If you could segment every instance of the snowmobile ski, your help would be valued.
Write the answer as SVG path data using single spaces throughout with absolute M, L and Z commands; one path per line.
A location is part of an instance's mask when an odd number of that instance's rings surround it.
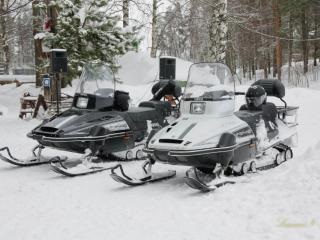
M 151 163 L 148 161 L 146 161 L 143 166 L 143 169 L 146 175 L 144 177 L 140 178 L 134 178 L 127 176 L 124 172 L 122 165 L 120 164 L 111 169 L 111 173 L 110 175 L 115 181 L 131 186 L 136 186 L 143 185 L 147 183 L 159 181 L 171 178 L 175 176 L 176 175 L 176 171 L 170 170 L 166 172 L 152 173 L 150 170 L 151 170 Z M 120 174 L 116 173 L 115 170 L 119 168 L 120 170 Z M 150 167 L 148 171 L 146 167 Z
M 60 157 L 59 159 L 55 158 L 54 159 L 50 158 L 46 158 L 42 156 L 41 155 L 41 151 L 43 148 L 43 147 L 39 145 L 35 147 L 32 152 L 33 153 L 33 157 L 29 159 L 23 160 L 16 158 L 12 155 L 8 147 L 1 148 L 0 151 L 0 152 L 4 151 L 7 153 L 8 157 L 7 157 L 0 153 L 0 159 L 16 166 L 22 167 L 39 166 L 37 165 L 47 164 L 51 162 L 61 162 L 66 161 L 67 158 L 65 157 Z M 35 152 L 38 148 L 38 153 L 36 154 Z
M 197 175 L 197 171 L 195 168 L 192 168 L 186 172 L 186 177 L 184 178 L 187 185 L 192 188 L 204 192 L 208 192 L 216 190 L 218 188 L 223 186 L 227 184 L 234 184 L 237 182 L 229 180 L 223 180 L 218 178 L 220 177 L 216 177 L 220 180 L 217 183 L 213 184 L 207 184 L 200 180 L 200 179 Z M 192 172 L 193 172 L 193 174 L 189 174 Z
M 209 186 L 193 178 L 185 177 L 185 183 L 190 187 L 194 189 L 199 190 L 205 192 L 213 191 L 216 190 L 217 187 L 215 186 Z
M 61 162 L 51 162 L 51 169 L 55 172 L 61 174 L 65 176 L 70 177 L 82 176 L 96 173 L 111 169 L 112 168 L 115 166 L 106 165 L 106 163 L 102 164 L 91 164 L 91 166 L 87 166 L 84 164 L 78 164 L 72 167 L 68 167 L 66 166 Z

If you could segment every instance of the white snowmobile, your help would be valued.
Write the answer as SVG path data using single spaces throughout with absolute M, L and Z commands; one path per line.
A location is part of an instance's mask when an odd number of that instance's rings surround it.
M 209 191 L 228 183 L 234 183 L 232 176 L 243 175 L 250 171 L 254 172 L 261 169 L 271 168 L 293 157 L 292 146 L 297 135 L 297 107 L 289 107 L 283 99 L 286 90 L 279 80 L 260 80 L 256 82 L 244 93 L 235 92 L 235 84 L 232 74 L 226 65 L 219 63 L 199 63 L 190 66 L 188 81 L 181 102 L 180 108 L 181 116 L 175 122 L 156 133 L 148 142 L 144 151 L 148 153 L 149 159 L 144 166 L 145 175 L 141 178 L 133 178 L 126 175 L 120 164 L 112 170 L 111 177 L 115 180 L 130 185 L 138 185 L 175 176 L 175 171 L 154 174 L 151 170 L 151 166 L 158 161 L 166 164 L 193 166 L 186 174 L 185 181 L 191 187 L 203 191 Z M 246 95 L 247 104 L 242 106 L 239 111 L 235 111 L 235 101 L 236 95 Z M 266 101 L 267 96 L 272 96 L 281 100 L 285 106 L 277 106 Z

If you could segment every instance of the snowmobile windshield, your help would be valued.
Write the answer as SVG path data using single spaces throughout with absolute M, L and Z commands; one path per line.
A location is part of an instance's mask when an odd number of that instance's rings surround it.
M 114 75 L 109 66 L 101 63 L 87 63 L 84 67 L 80 78 L 80 82 L 78 87 L 75 93 L 84 94 L 89 94 L 104 97 L 114 97 L 115 81 Z
M 183 101 L 217 101 L 234 100 L 234 84 L 233 77 L 229 69 L 226 65 L 219 63 L 198 63 L 194 64 L 190 67 L 188 80 L 184 93 Z

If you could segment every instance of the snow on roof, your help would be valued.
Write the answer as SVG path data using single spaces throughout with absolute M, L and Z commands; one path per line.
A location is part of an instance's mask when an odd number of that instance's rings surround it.
M 64 49 L 50 49 L 50 52 L 65 52 L 68 50 Z
M 160 59 L 165 58 L 173 59 L 177 59 L 177 58 L 173 56 L 169 56 L 163 55 L 165 56 L 160 56 Z

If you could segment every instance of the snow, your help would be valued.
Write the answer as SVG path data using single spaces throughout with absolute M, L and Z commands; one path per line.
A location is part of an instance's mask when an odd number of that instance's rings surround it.
M 37 33 L 34 37 L 34 39 L 42 39 L 46 37 L 46 33 L 44 32 L 39 32 L 41 33 Z
M 183 178 L 188 168 L 161 164 L 156 164 L 154 171 L 177 169 L 177 177 L 166 181 L 133 188 L 124 186 L 112 180 L 107 172 L 76 178 L 65 178 L 51 171 L 47 165 L 28 168 L 18 168 L 0 161 L 0 239 L 20 240 L 65 239 L 71 240 L 92 239 L 125 239 L 147 239 L 151 240 L 162 239 L 170 240 L 183 239 L 217 239 L 232 240 L 236 239 L 251 240 L 261 239 L 284 240 L 318 239 L 320 232 L 320 173 L 319 155 L 320 151 L 320 110 L 315 106 L 320 100 L 320 90 L 300 88 L 289 88 L 285 99 L 291 106 L 299 105 L 299 145 L 294 150 L 294 158 L 277 168 L 239 178 L 239 182 L 234 185 L 228 185 L 214 192 L 205 194 L 194 191 L 185 184 Z M 0 110 L 5 112 L 0 118 L 0 146 L 10 146 L 19 158 L 27 157 L 35 142 L 24 136 L 42 121 L 35 119 L 22 120 L 18 118 L 19 106 L 19 99 L 25 91 L 36 94 L 40 91 L 27 84 L 16 88 L 15 84 L 0 86 Z M 151 81 L 156 78 L 157 61 L 150 62 L 141 55 L 132 65 L 124 65 L 119 75 L 125 84 L 119 86 L 130 92 L 133 103 L 150 98 Z M 130 174 L 139 174 L 142 162 L 130 162 L 123 165 Z M 67 155 L 74 159 L 77 155 L 49 149 L 43 151 L 46 156 Z M 237 107 L 245 101 L 243 97 L 237 97 Z M 244 90 L 248 86 L 241 86 L 239 90 Z M 142 66 L 145 61 L 150 64 Z M 185 74 L 178 70 L 178 74 Z M 69 87 L 68 91 L 75 90 Z
M 20 82 L 35 82 L 35 75 L 0 75 L 0 82 L 3 81 L 14 81 L 16 80 Z
M 149 52 L 139 52 L 137 53 L 132 51 L 119 58 L 119 65 L 122 66 L 119 70 L 118 77 L 119 75 L 120 80 L 129 85 L 139 85 L 148 83 L 153 82 L 159 79 L 159 58 L 151 58 Z M 182 81 L 186 81 L 188 77 L 188 70 L 191 64 L 190 62 L 182 60 L 183 59 L 176 58 L 176 79 Z

